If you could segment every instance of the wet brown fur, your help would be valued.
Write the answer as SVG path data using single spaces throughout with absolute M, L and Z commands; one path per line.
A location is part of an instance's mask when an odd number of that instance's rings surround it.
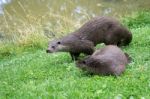
M 100 43 L 105 43 L 107 45 L 113 44 L 114 45 L 127 45 L 131 42 L 132 38 L 132 36 L 131 32 L 118 21 L 116 19 L 108 17 L 97 17 L 93 19 L 84 24 L 83 26 L 76 31 L 71 34 L 71 35 L 75 35 L 76 36 L 80 39 L 88 40 L 94 43 L 94 45 L 96 45 Z
M 105 75 L 118 75 L 122 74 L 125 70 L 125 66 L 129 63 L 129 60 L 130 62 L 128 54 L 123 52 L 121 49 L 116 46 L 112 45 L 109 45 L 99 50 L 95 51 L 92 55 L 87 57 L 84 59 L 76 62 L 77 67 L 81 68 L 81 69 L 89 72 L 89 73 Z

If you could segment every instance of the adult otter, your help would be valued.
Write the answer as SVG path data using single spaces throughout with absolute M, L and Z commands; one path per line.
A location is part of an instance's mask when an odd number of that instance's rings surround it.
M 125 71 L 125 65 L 126 65 L 130 62 L 130 58 L 129 58 L 128 54 L 124 53 L 121 49 L 116 46 L 112 45 L 109 45 L 101 49 L 96 51 L 90 56 L 89 56 L 82 60 L 76 62 L 77 67 L 82 68 L 80 69 L 85 70 L 89 72 L 94 74 L 111 75 L 119 75 Z
M 75 37 L 70 37 L 72 36 L 74 35 L 70 35 L 70 36 L 69 38 L 68 36 L 63 38 L 64 39 L 59 40 L 55 40 L 52 42 L 50 42 L 50 46 L 49 46 L 48 50 L 46 50 L 47 53 L 60 52 L 69 52 L 72 58 L 72 60 L 77 60 L 78 57 L 81 52 L 85 54 L 90 55 L 94 52 L 94 44 L 91 42 L 87 40 L 79 40 Z
M 86 53 L 85 50 L 81 50 L 83 48 L 85 49 L 87 45 L 89 47 L 86 49 L 90 49 L 90 51 L 88 54 L 90 54 L 92 53 L 91 50 L 94 49 L 90 47 L 92 47 L 92 43 L 93 43 L 95 47 L 98 43 L 104 43 L 107 45 L 111 44 L 114 45 L 122 46 L 123 45 L 127 45 L 131 42 L 132 38 L 132 36 L 131 32 L 120 23 L 116 20 L 112 18 L 106 17 L 97 17 L 93 19 L 84 24 L 82 27 L 70 34 L 58 40 L 57 40 L 50 42 L 49 47 L 47 50 L 48 53 L 56 52 L 61 51 L 70 52 L 70 53 L 73 59 L 74 56 L 76 60 L 80 53 Z M 83 47 L 80 49 L 81 45 Z M 73 52 L 72 50 L 73 48 L 74 50 Z M 77 46 L 72 46 L 75 45 Z M 69 48 L 70 50 L 68 50 Z M 80 50 L 78 50 L 79 48 Z M 79 42 L 81 43 L 78 43 Z

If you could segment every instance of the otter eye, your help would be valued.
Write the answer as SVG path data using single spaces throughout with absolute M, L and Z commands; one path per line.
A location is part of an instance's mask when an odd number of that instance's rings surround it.
M 84 62 L 83 60 L 83 64 L 86 64 L 85 60 Z
M 58 40 L 57 44 L 61 44 L 60 40 L 59 42 Z

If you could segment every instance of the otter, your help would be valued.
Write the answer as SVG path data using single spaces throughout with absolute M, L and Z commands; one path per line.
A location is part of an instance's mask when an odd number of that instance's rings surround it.
M 46 50 L 47 53 L 60 52 L 69 52 L 72 58 L 72 60 L 77 60 L 79 55 L 81 52 L 85 54 L 90 55 L 94 52 L 94 44 L 91 42 L 87 40 L 77 40 L 77 38 L 73 37 L 67 37 L 65 38 L 64 38 L 60 40 L 55 40 L 52 42 L 50 42 L 50 46 L 49 46 L 48 50 Z
M 100 43 L 103 43 L 107 45 L 114 45 L 123 46 L 127 45 L 131 42 L 132 38 L 132 36 L 131 32 L 118 21 L 114 19 L 109 17 L 104 17 L 105 16 L 101 17 L 97 17 L 90 20 L 82 26 L 77 30 L 62 38 L 57 40 L 55 40 L 49 43 L 49 46 L 46 52 L 50 53 L 54 52 L 58 52 L 62 51 L 66 52 L 70 52 L 73 60 L 73 58 L 77 59 L 80 53 L 83 53 L 90 54 L 92 53 L 93 45 L 95 46 Z M 87 53 L 87 52 L 85 49 L 87 48 L 87 50 L 91 50 Z
M 125 70 L 126 65 L 131 61 L 131 56 L 130 58 L 128 54 L 123 52 L 120 48 L 114 45 L 107 45 L 107 46 L 94 52 L 93 54 L 88 56 L 82 60 L 78 60 L 76 63 L 76 66 L 81 69 L 85 71 L 88 71 L 89 73 L 101 75 L 113 75 L 117 76 L 123 73 Z

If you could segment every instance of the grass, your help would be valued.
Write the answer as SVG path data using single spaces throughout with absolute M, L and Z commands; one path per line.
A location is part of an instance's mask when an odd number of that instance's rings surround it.
M 128 46 L 121 48 L 131 56 L 133 60 L 132 63 L 127 66 L 125 73 L 118 77 L 110 76 L 100 76 L 96 75 L 92 76 L 76 68 L 74 63 L 71 59 L 68 53 L 63 53 L 45 54 L 45 50 L 39 49 L 39 47 L 35 48 L 34 51 L 25 51 L 21 54 L 15 55 L 9 58 L 8 57 L 0 60 L 0 95 L 1 99 L 11 98 L 20 99 L 26 99 L 41 98 L 48 99 L 46 98 L 55 99 L 93 99 L 91 98 L 98 99 L 114 99 L 112 98 L 119 99 L 149 99 L 150 97 L 150 38 L 150 32 L 149 23 L 147 23 L 150 19 L 148 18 L 149 12 L 142 12 L 129 17 L 124 19 L 124 23 L 130 28 L 133 34 L 133 39 L 132 43 Z M 145 23 L 141 26 L 140 23 Z M 138 22 L 135 20 L 139 20 Z

